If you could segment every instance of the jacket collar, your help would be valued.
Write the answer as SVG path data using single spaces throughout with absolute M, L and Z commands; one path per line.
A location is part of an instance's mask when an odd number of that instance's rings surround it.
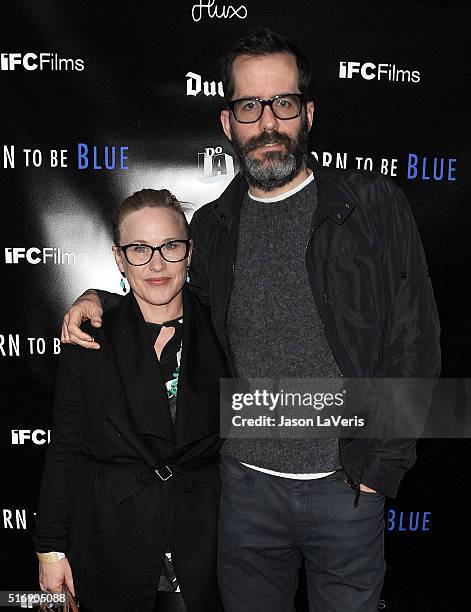
M 107 331 L 112 349 L 115 357 L 120 379 L 129 410 L 127 415 L 133 429 L 139 433 L 150 434 L 171 441 L 175 439 L 174 428 L 168 407 L 168 400 L 164 383 L 142 314 L 134 295 L 131 292 L 123 298 L 118 306 L 110 311 L 108 320 Z
M 334 179 L 331 174 L 309 155 L 307 165 L 313 171 L 318 191 L 318 210 L 316 214 L 319 223 L 328 218 L 340 225 L 349 217 L 355 207 L 346 194 L 339 186 L 339 182 Z M 220 197 L 212 203 L 213 211 L 219 223 L 228 227 L 231 234 L 238 229 L 241 205 L 244 196 L 248 189 L 248 184 L 244 176 L 239 172 Z
M 167 393 L 161 373 L 140 308 L 132 293 L 122 298 L 120 304 L 105 315 L 106 323 L 103 328 L 114 355 L 119 376 L 127 406 L 126 416 L 132 431 L 138 434 L 146 434 L 165 440 L 180 449 L 202 438 L 208 438 L 214 434 L 214 425 L 209 417 L 211 409 L 209 398 L 210 388 L 209 382 L 217 377 L 215 372 L 221 371 L 221 376 L 228 373 L 222 370 L 223 356 L 222 349 L 213 334 L 209 315 L 202 312 L 204 308 L 184 285 L 182 292 L 184 317 L 183 324 L 182 351 L 178 386 L 176 422 L 174 427 L 168 406 Z M 133 435 L 134 445 L 143 456 L 146 452 L 142 437 Z M 213 369 L 198 366 L 206 363 L 213 364 Z M 215 391 L 219 394 L 219 388 L 217 379 Z

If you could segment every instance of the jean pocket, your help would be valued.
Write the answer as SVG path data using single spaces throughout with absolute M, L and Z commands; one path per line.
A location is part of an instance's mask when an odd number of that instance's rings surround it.
M 381 499 L 385 497 L 384 494 L 377 491 L 371 492 L 360 489 L 360 495 L 368 496 L 372 498 L 379 498 Z M 354 488 L 348 483 L 346 477 L 344 480 L 343 478 L 343 483 L 346 489 L 348 489 L 352 491 L 356 491 L 356 489 Z
M 336 471 L 329 475 L 325 477 L 320 479 L 321 480 L 334 480 L 345 481 L 346 477 L 346 474 L 343 469 L 337 469 Z
M 221 456 L 220 463 L 220 472 L 221 476 L 226 476 L 240 480 L 246 480 L 248 477 L 248 470 L 250 469 L 245 466 L 238 461 L 227 457 Z
M 385 495 L 377 491 L 373 491 L 375 492 L 361 490 L 360 494 L 363 495 L 373 497 L 378 497 L 383 498 L 384 496 Z

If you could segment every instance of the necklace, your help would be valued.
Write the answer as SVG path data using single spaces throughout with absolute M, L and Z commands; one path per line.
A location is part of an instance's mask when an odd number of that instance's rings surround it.
M 177 365 L 175 369 L 172 374 L 172 379 L 166 382 L 166 386 L 167 390 L 168 398 L 176 397 L 177 394 L 180 366 L 182 347 L 182 343 L 180 343 L 180 347 L 176 355 L 177 361 Z
M 167 391 L 167 395 L 169 399 L 176 398 L 178 386 L 178 382 L 182 349 L 182 342 L 180 342 L 180 346 L 176 356 L 177 364 L 175 369 L 172 374 L 172 378 L 165 383 Z M 183 322 L 183 317 L 181 316 L 173 320 L 164 322 L 160 324 L 156 323 L 146 322 L 149 329 L 152 330 L 152 340 L 154 345 L 156 339 L 159 334 L 162 327 L 172 327 L 177 328 L 177 326 L 181 326 Z

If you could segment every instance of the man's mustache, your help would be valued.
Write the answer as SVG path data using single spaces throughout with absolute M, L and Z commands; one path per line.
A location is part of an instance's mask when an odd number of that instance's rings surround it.
M 269 144 L 279 144 L 284 145 L 288 150 L 290 147 L 291 141 L 290 137 L 284 134 L 276 133 L 270 133 L 264 132 L 258 136 L 254 137 L 245 143 L 243 147 L 244 152 L 247 153 L 261 146 Z

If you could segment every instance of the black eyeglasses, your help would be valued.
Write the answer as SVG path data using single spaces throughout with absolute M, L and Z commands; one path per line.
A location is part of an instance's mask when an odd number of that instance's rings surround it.
M 158 251 L 161 256 L 165 261 L 175 263 L 184 260 L 188 255 L 190 240 L 173 240 L 159 246 L 151 246 L 146 244 L 136 243 L 129 244 L 118 247 L 123 253 L 127 261 L 130 265 L 137 266 L 145 265 L 150 262 L 155 252 Z
M 259 120 L 263 113 L 265 106 L 268 105 L 273 113 L 278 119 L 285 120 L 294 119 L 300 115 L 306 98 L 304 94 L 293 93 L 275 95 L 269 99 L 262 99 L 257 97 L 237 99 L 229 102 L 228 107 L 232 112 L 236 120 L 240 123 L 253 123 Z

